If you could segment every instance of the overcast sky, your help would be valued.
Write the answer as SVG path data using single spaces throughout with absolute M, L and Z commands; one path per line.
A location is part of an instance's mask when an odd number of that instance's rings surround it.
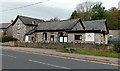
M 76 6 L 80 3 L 85 2 L 85 0 L 49 0 L 49 1 L 39 4 L 36 5 L 23 8 L 9 11 L 4 12 L 0 12 L 0 23 L 5 22 L 11 22 L 9 21 L 13 19 L 14 20 L 17 15 L 29 16 L 30 17 L 38 18 L 42 19 L 47 20 L 54 17 L 58 17 L 60 19 L 68 19 L 73 11 L 74 11 Z M 11 9 L 14 8 L 23 6 L 38 2 L 44 1 L 46 0 L 10 0 L 10 2 L 7 0 L 0 0 L 0 11 L 5 10 Z M 106 10 L 111 8 L 112 7 L 117 7 L 118 9 L 118 3 L 120 0 L 88 0 L 91 1 L 96 2 L 100 1 L 104 4 L 103 5 L 106 9 Z

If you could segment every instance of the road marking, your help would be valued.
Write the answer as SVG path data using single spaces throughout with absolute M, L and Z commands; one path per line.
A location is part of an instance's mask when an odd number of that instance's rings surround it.
M 9 55 L 1 54 L 0 55 L 10 57 L 15 58 L 17 57 Z
M 33 54 L 37 54 L 46 56 L 50 56 L 60 58 L 68 59 L 80 61 L 90 62 L 93 63 L 104 64 L 116 66 L 120 66 L 119 64 L 112 64 L 103 62 L 93 61 L 82 59 L 74 58 L 62 56 L 53 55 L 44 53 L 42 54 L 37 53 L 33 53 Z M 29 52 L 28 51 L 28 53 L 29 53 Z
M 29 59 L 28 61 L 38 63 L 50 66 L 59 68 L 66 69 L 72 69 L 70 68 L 65 67 L 52 64 L 42 62 Z
M 93 61 L 82 59 L 74 58 L 63 56 L 55 55 L 44 53 L 40 53 L 27 51 L 16 51 L 19 52 L 29 53 L 36 54 L 46 56 L 50 56 L 60 58 L 69 59 L 73 60 L 82 61 L 94 63 L 103 64 L 115 66 L 120 66 L 120 64 L 112 64 L 103 62 Z M 8 50 L 10 49 L 6 49 L 4 50 Z M 13 50 L 11 51 L 15 51 L 17 50 Z

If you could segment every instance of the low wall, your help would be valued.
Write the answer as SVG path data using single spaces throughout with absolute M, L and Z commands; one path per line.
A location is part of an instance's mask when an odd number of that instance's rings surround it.
M 18 41 L 12 41 L 8 42 L 0 43 L 1 46 L 17 46 L 21 43 Z
M 93 50 L 103 50 L 101 51 L 108 50 L 106 48 L 107 46 L 102 44 L 98 44 L 84 43 L 48 43 L 44 42 L 38 43 L 32 43 L 22 42 L 16 41 L 12 41 L 10 42 L 0 43 L 0 45 L 7 46 L 12 46 L 25 47 L 39 47 L 52 48 L 62 48 L 66 46 L 70 46 L 78 48 L 86 49 Z
M 65 46 L 71 46 L 79 48 L 89 49 L 96 50 L 96 49 L 105 50 L 105 45 L 95 44 L 91 44 L 85 43 L 87 44 L 83 43 L 79 44 L 81 43 L 28 43 L 22 42 L 17 46 L 24 47 L 41 47 L 54 48 L 63 48 Z

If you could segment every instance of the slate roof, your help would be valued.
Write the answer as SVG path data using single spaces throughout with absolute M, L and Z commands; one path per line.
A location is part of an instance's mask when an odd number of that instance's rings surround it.
M 83 30 L 77 30 L 78 31 L 76 32 L 83 31 L 90 31 L 88 32 L 92 31 L 90 32 L 96 31 L 94 32 L 98 31 L 96 32 L 102 32 L 103 31 L 108 32 L 107 25 L 106 24 L 106 20 L 101 20 L 87 21 L 83 21 L 82 23 L 81 19 L 72 19 L 74 20 L 60 21 L 46 22 L 41 23 L 34 29 L 26 33 L 27 34 L 29 35 L 30 34 L 34 33 L 36 31 L 53 31 L 62 30 L 72 32 L 72 31 L 76 31 L 76 30 L 70 30 L 77 24 L 78 20 L 81 24 L 82 25 L 84 25 L 82 27 L 86 29 Z
M 73 19 L 71 20 L 66 20 L 56 21 L 48 22 L 44 22 L 40 23 L 37 27 L 32 30 L 31 30 L 25 34 L 28 35 L 29 35 L 35 32 L 36 31 L 47 31 L 45 30 L 50 31 L 52 30 L 53 31 L 60 30 L 65 30 L 63 31 L 68 30 L 69 30 L 73 28 L 77 23 L 77 22 L 82 20 L 78 19 Z
M 0 23 L 0 29 L 6 29 L 10 24 L 11 23 Z
M 40 24 L 39 25 L 37 28 L 37 30 L 69 30 L 73 28 L 74 25 L 75 27 L 76 23 L 81 19 L 75 19 L 71 20 L 61 21 L 47 22 L 44 22 Z
M 15 24 L 18 18 L 24 23 L 22 24 L 28 25 L 30 25 L 35 26 L 39 24 L 37 23 L 44 22 L 44 20 L 35 18 L 28 17 L 24 16 L 18 15 L 14 22 L 12 23 Z
M 83 24 L 85 28 L 85 30 L 102 30 L 107 31 L 106 26 L 106 22 L 105 24 L 106 20 L 95 20 L 93 21 L 83 21 Z

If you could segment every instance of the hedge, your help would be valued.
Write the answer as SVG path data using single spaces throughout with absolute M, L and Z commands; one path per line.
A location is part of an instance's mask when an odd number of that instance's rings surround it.
M 12 36 L 5 35 L 7 36 L 1 36 L 0 38 L 0 42 L 6 42 L 18 40 Z

